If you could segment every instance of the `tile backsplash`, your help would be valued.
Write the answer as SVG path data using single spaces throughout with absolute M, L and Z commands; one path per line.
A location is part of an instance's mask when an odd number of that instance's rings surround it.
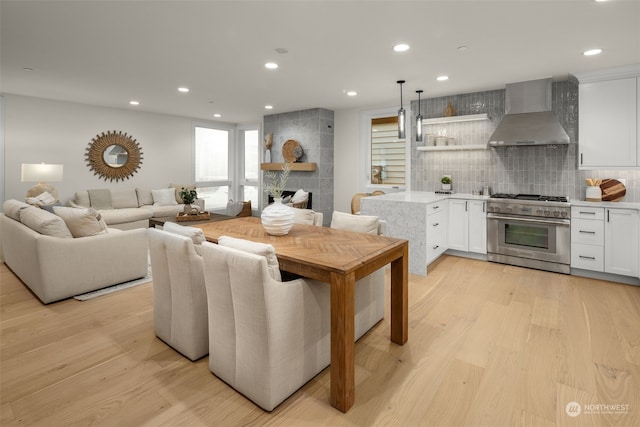
M 454 192 L 469 193 L 488 185 L 493 192 L 523 193 L 553 195 L 565 195 L 571 198 L 584 199 L 586 188 L 585 178 L 622 178 L 626 180 L 627 194 L 624 201 L 640 202 L 640 170 L 608 170 L 580 171 L 577 166 L 578 118 L 578 85 L 569 81 L 560 81 L 552 84 L 552 109 L 570 138 L 570 144 L 553 146 L 504 147 L 482 150 L 446 151 L 417 151 L 416 147 L 427 142 L 415 142 L 415 117 L 412 118 L 411 177 L 411 189 L 417 191 L 433 191 L 439 189 L 441 175 L 452 175 Z M 489 121 L 428 125 L 424 134 L 444 132 L 450 137 L 454 137 L 456 144 L 484 144 L 504 115 L 505 89 L 421 100 L 421 110 L 425 118 L 442 117 L 444 110 L 450 102 L 456 110 L 456 115 L 487 113 Z M 417 111 L 417 101 L 412 101 L 412 111 Z

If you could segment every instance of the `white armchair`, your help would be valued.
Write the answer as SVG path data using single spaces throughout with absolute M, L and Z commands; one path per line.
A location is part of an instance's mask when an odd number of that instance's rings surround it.
M 269 272 L 266 257 L 224 246 L 204 243 L 202 247 L 209 313 L 209 367 L 214 374 L 265 410 L 270 411 L 317 374 L 330 363 L 330 287 L 323 283 L 298 279 L 288 282 L 278 282 Z
M 185 227 L 167 222 L 164 230 L 149 228 L 147 232 L 153 277 L 154 330 L 157 337 L 191 360 L 196 360 L 206 355 L 209 351 L 206 288 L 205 289 L 202 257 L 196 252 L 200 250 L 200 245 L 194 244 L 194 240 L 200 243 L 204 240 L 204 235 L 200 236 L 203 231 L 190 227 Z M 165 231 L 169 229 L 175 232 Z
M 357 340 L 380 321 L 384 318 L 384 314 L 385 290 L 384 286 L 385 282 L 384 267 L 383 267 L 356 282 L 355 287 L 354 299 L 355 303 L 355 324 L 354 326 L 355 338 Z M 332 217 L 331 228 L 382 235 L 384 235 L 387 223 L 376 216 L 370 216 L 355 214 L 351 214 L 334 211 Z

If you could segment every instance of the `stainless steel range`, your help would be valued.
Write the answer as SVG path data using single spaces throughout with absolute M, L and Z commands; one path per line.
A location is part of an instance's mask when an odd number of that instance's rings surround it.
M 558 196 L 545 196 L 525 194 L 493 194 L 487 204 L 487 247 L 489 260 L 496 262 L 568 274 L 570 273 L 570 205 L 566 197 Z

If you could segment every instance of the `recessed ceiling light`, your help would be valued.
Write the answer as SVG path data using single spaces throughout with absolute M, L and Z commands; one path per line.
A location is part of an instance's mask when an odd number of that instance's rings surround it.
M 437 81 L 445 81 L 449 79 L 449 77 L 445 75 L 442 75 L 437 77 Z
M 33 71 L 33 68 L 28 67 L 24 67 L 23 70 L 26 71 L 30 72 Z
M 355 91 L 349 91 L 346 93 L 347 95 L 352 97 L 357 95 L 357 92 Z
M 221 114 L 217 113 L 216 112 L 213 116 L 216 118 L 220 118 L 221 116 Z
M 402 43 L 395 45 L 393 48 L 394 51 L 399 52 L 403 52 L 409 50 L 410 46 L 407 44 Z
M 272 105 L 266 105 L 265 108 L 266 109 L 270 110 L 274 108 L 273 107 Z
M 129 104 L 135 106 L 139 105 L 139 101 L 133 100 L 132 100 L 128 103 L 131 103 Z
M 591 49 L 583 52 L 583 55 L 587 56 L 591 56 L 600 54 L 602 51 L 602 49 L 597 48 L 595 49 Z
M 185 87 L 179 87 L 178 90 L 180 92 L 185 93 L 189 92 L 189 88 Z
M 285 48 L 279 47 L 280 48 L 276 48 L 275 51 L 280 54 L 287 54 L 288 52 L 289 51 Z
M 278 64 L 271 62 L 269 62 L 265 64 L 265 67 L 268 69 L 276 69 L 278 68 Z
M 469 49 L 468 46 L 464 45 L 460 45 L 462 46 L 458 46 L 457 49 L 458 52 L 463 53 L 467 51 Z

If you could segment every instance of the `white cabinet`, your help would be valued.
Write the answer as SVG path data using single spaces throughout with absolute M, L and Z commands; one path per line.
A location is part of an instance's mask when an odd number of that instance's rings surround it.
M 579 151 L 579 169 L 586 169 L 612 167 L 626 167 L 633 168 L 640 167 L 640 144 L 638 128 L 640 121 L 640 110 L 637 105 L 640 98 L 639 78 L 640 74 L 640 65 L 631 66 L 574 75 L 579 82 L 579 133 L 578 137 Z
M 571 207 L 571 267 L 588 270 L 602 272 L 604 271 L 604 209 L 595 207 Z
M 449 199 L 449 236 L 448 243 L 449 249 L 486 254 L 486 201 L 480 200 Z
M 640 265 L 640 253 L 640 214 L 638 210 L 629 209 L 572 206 L 571 235 L 571 267 L 588 270 L 628 276 L 638 276 Z
M 638 259 L 639 245 L 638 236 L 640 232 L 640 217 L 637 210 L 629 209 L 606 209 L 605 228 L 605 272 L 629 276 L 638 276 Z
M 448 243 L 447 232 L 448 208 L 448 201 L 444 200 L 435 203 L 427 204 L 426 219 L 426 242 L 427 264 L 431 263 L 446 251 Z

